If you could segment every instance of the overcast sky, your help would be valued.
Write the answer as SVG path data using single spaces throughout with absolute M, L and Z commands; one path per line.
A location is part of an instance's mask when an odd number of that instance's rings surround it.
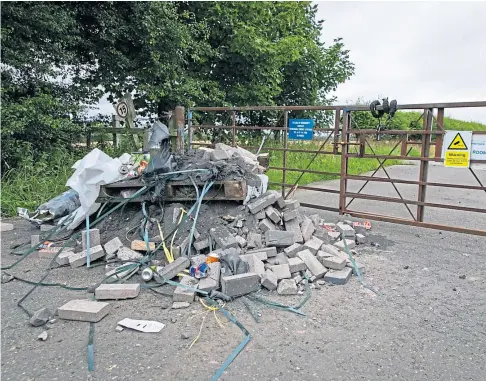
M 323 34 L 324 41 L 331 43 L 334 37 L 342 37 L 346 47 L 355 66 L 355 75 L 337 90 L 338 103 L 354 102 L 359 98 L 369 101 L 384 96 L 397 100 L 399 104 L 412 103 L 468 101 L 486 101 L 486 2 L 363 2 L 318 2 L 318 18 L 325 20 Z M 486 108 L 446 109 L 446 116 L 486 123 Z

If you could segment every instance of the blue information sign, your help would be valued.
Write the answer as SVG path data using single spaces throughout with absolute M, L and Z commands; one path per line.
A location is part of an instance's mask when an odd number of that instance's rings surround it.
M 312 140 L 313 134 L 314 120 L 310 119 L 289 119 L 289 127 L 288 138 L 296 140 Z

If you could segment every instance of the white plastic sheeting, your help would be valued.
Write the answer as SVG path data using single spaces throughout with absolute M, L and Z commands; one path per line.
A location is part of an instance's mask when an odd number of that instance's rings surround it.
M 75 212 L 74 220 L 69 224 L 68 229 L 73 229 L 85 220 L 86 215 L 92 214 L 98 210 L 100 205 L 95 202 L 99 194 L 101 185 L 104 185 L 119 181 L 126 178 L 128 174 L 122 175 L 119 170 L 121 166 L 129 164 L 131 155 L 126 153 L 118 158 L 112 158 L 97 148 L 95 148 L 82 159 L 76 162 L 72 168 L 76 170 L 71 177 L 67 180 L 66 186 L 70 187 L 78 192 L 81 205 Z M 66 219 L 65 218 L 59 222 L 61 223 Z

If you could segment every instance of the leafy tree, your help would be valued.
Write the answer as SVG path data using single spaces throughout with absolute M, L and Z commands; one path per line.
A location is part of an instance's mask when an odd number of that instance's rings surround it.
M 32 105 L 37 101 L 49 99 L 49 107 L 58 106 L 58 112 L 52 112 L 54 125 L 64 124 L 64 111 L 70 108 L 71 120 L 79 113 L 79 104 L 93 104 L 106 92 L 113 101 L 127 91 L 132 91 L 137 112 L 162 116 L 179 104 L 186 106 L 233 105 L 320 104 L 328 102 L 327 94 L 352 75 L 354 68 L 340 39 L 328 48 L 321 43 L 322 21 L 316 20 L 316 7 L 307 2 L 107 2 L 2 2 L 2 107 L 14 109 L 19 105 Z M 282 123 L 276 113 L 254 113 L 237 122 L 264 125 Z M 35 142 L 42 146 L 53 145 L 52 139 L 43 143 L 42 136 Z M 12 135 L 24 142 L 25 135 Z M 7 125 L 7 131 L 19 129 Z M 37 123 L 32 120 L 24 129 Z

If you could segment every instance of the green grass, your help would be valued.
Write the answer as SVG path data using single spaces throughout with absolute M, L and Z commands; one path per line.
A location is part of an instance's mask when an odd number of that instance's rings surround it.
M 336 155 L 318 154 L 316 158 L 312 163 L 309 168 L 311 170 L 340 173 L 341 169 L 341 155 Z M 375 170 L 380 165 L 377 159 L 359 158 L 350 158 L 348 164 L 348 173 L 355 175 Z M 287 168 L 305 169 L 314 156 L 314 153 L 287 152 Z M 400 155 L 400 145 L 390 153 L 394 145 L 392 142 L 374 142 L 371 144 L 375 153 L 383 155 Z M 305 173 L 299 181 L 299 185 L 305 185 L 315 182 L 336 179 L 340 177 L 336 175 L 326 175 L 311 173 Z M 266 144 L 261 152 L 270 152 L 270 166 L 279 167 L 283 167 L 283 151 L 265 151 L 265 148 L 277 146 L 273 144 Z M 297 149 L 318 150 L 323 142 L 315 141 L 310 142 L 301 142 L 288 144 L 290 149 Z M 282 170 L 270 170 L 267 173 L 270 182 L 282 183 Z M 287 171 L 286 176 L 286 183 L 293 184 L 296 182 L 301 173 L 292 171 Z M 395 159 L 390 159 L 385 162 L 385 166 L 400 164 L 402 161 Z M 420 156 L 419 150 L 414 147 L 408 156 Z M 322 151 L 332 151 L 332 145 L 327 145 Z M 367 147 L 366 154 L 372 154 L 371 148 Z M 355 153 L 355 148 L 351 147 L 350 151 Z
M 40 205 L 67 190 L 66 183 L 69 178 L 74 172 L 72 168 L 76 161 L 84 157 L 91 150 L 81 149 L 74 149 L 70 152 L 60 151 L 55 151 L 50 154 L 46 154 L 41 158 L 35 161 L 31 156 L 26 156 L 19 167 L 6 172 L 3 176 L 1 182 L 1 216 L 17 216 L 17 207 L 23 207 L 33 211 Z M 116 151 L 110 147 L 98 147 L 104 152 L 112 157 L 118 157 L 122 152 L 132 152 L 122 145 L 121 149 Z

